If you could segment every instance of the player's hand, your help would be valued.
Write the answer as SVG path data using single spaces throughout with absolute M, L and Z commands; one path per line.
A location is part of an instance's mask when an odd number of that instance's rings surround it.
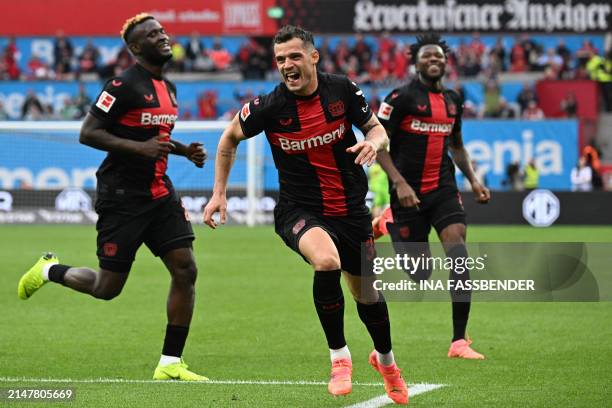
M 187 159 L 194 163 L 197 168 L 202 168 L 207 157 L 207 152 L 203 147 L 202 143 L 194 142 L 187 146 L 186 151 L 186 155 Z
M 472 190 L 473 191 L 475 196 L 475 200 L 479 203 L 484 204 L 488 203 L 491 197 L 490 190 L 479 182 L 477 181 L 476 181 L 471 184 Z
M 419 209 L 418 205 L 421 203 L 415 192 L 412 188 L 407 182 L 404 181 L 396 184 L 396 191 L 401 207 L 415 207 Z
M 354 164 L 371 166 L 374 162 L 376 158 L 377 152 L 377 146 L 371 141 L 367 140 L 363 140 L 352 146 L 346 149 L 346 152 L 351 153 L 358 153 Z
M 174 144 L 170 142 L 169 135 L 165 134 L 160 134 L 159 136 L 153 137 L 142 143 L 142 148 L 140 149 L 140 153 L 145 156 L 150 158 L 157 159 L 166 156 L 175 148 Z
M 205 207 L 203 216 L 205 224 L 214 229 L 218 226 L 217 222 L 212 218 L 217 212 L 220 213 L 220 224 L 225 224 L 226 220 L 227 199 L 225 195 L 213 194 L 213 195 L 208 203 Z

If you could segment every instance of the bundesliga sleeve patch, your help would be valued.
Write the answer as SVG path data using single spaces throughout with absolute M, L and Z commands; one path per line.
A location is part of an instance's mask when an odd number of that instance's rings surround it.
M 377 115 L 380 118 L 385 120 L 389 120 L 394 107 L 384 102 L 382 102 Z
M 107 92 L 103 91 L 98 99 L 96 103 L 96 106 L 106 113 L 108 113 L 115 102 L 116 98 Z
M 249 117 L 251 113 L 250 111 L 249 102 L 245 103 L 241 110 L 240 115 L 241 118 L 244 123 L 248 117 Z

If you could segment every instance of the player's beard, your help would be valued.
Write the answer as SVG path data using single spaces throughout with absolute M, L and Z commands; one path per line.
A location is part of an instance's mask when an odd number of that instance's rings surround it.
M 436 75 L 431 75 L 427 74 L 426 70 L 421 71 L 420 73 L 421 77 L 429 82 L 433 83 L 441 81 L 444 76 L 445 72 L 445 67 L 444 67 L 440 69 L 440 73 Z
M 147 60 L 152 63 L 156 65 L 161 66 L 165 65 L 168 61 L 172 59 L 172 54 L 166 54 L 166 55 L 158 53 L 151 53 L 153 54 L 147 56 Z

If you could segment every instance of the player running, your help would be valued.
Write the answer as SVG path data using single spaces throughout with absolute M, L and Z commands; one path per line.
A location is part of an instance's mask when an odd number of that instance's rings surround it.
M 203 166 L 206 156 L 201 143 L 191 143 L 188 147 L 170 138 L 178 113 L 175 85 L 162 76 L 162 67 L 173 57 L 169 38 L 158 21 L 148 14 L 140 14 L 127 20 L 121 33 L 122 38 L 138 62 L 119 76 L 108 81 L 83 123 L 80 138 L 81 143 L 109 152 L 97 172 L 97 253 L 99 260 L 99 270 L 60 264 L 56 256 L 52 254 L 44 255 L 21 279 L 18 286 L 19 298 L 27 299 L 46 283 L 52 281 L 100 299 L 109 300 L 119 295 L 126 281 L 138 248 L 145 243 L 153 253 L 161 258 L 171 275 L 171 284 L 167 304 L 168 321 L 161 358 L 152 378 L 159 380 L 209 380 L 189 370 L 181 357 L 188 333 L 193 311 L 197 270 L 192 251 L 193 231 L 187 215 L 166 173 L 168 153 L 182 155 L 199 167 Z
M 431 225 L 435 228 L 444 247 L 447 256 L 456 259 L 468 256 L 465 244 L 466 234 L 466 217 L 455 179 L 454 163 L 469 181 L 478 203 L 488 203 L 491 193 L 476 178 L 462 140 L 461 119 L 463 101 L 455 91 L 444 89 L 442 84 L 449 48 L 437 33 L 417 36 L 417 42 L 411 46 L 411 54 L 414 60 L 418 77 L 407 84 L 392 91 L 381 105 L 378 115 L 390 138 L 390 150 L 379 153 L 377 160 L 388 174 L 391 187 L 391 214 L 385 213 L 375 221 L 376 235 L 381 235 L 388 229 L 394 243 L 427 243 Z M 452 304 L 453 336 L 448 356 L 470 359 L 484 359 L 483 355 L 472 349 L 466 331 L 471 302 L 471 292 L 451 292 Z M 469 279 L 469 273 L 459 274 L 451 273 L 452 279 Z M 431 274 L 431 270 L 423 270 L 415 279 L 426 279 Z M 429 252 L 428 247 L 416 246 Z M 397 251 L 404 250 L 396 244 Z M 449 149 L 453 159 L 448 154 Z
M 274 56 L 283 81 L 270 94 L 263 95 L 244 105 L 222 135 L 217 150 L 213 196 L 204 211 L 204 221 L 212 228 L 218 227 L 213 215 L 219 211 L 221 224 L 226 220 L 226 185 L 239 142 L 265 131 L 279 174 L 280 198 L 275 210 L 275 230 L 287 245 L 310 263 L 314 271 L 313 295 L 316 310 L 329 346 L 332 366 L 328 390 L 333 396 L 352 392 L 352 361 L 343 330 L 344 301 L 340 280 L 342 271 L 357 305 L 358 313 L 372 338 L 375 350 L 370 354 L 369 362 L 383 377 L 387 394 L 397 403 L 408 403 L 408 390 L 393 357 L 388 311 L 384 298 L 369 285 L 362 284 L 362 279 L 372 279 L 361 274 L 361 245 L 366 244 L 373 250 L 371 220 L 365 202 L 367 179 L 362 166 L 373 163 L 379 150 L 384 149 L 388 140 L 384 130 L 367 104 L 362 91 L 345 77 L 320 73 L 315 69 L 320 55 L 315 48 L 312 34 L 298 27 L 284 26 L 274 38 Z M 358 143 L 352 129 L 352 125 L 360 127 L 366 139 Z

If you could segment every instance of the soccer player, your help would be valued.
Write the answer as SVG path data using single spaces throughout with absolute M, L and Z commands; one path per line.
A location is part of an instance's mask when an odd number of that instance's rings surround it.
M 262 132 L 266 133 L 279 174 L 280 198 L 275 210 L 275 230 L 287 245 L 305 259 L 314 269 L 313 295 L 315 307 L 329 346 L 332 366 L 328 390 L 333 396 L 352 392 L 352 359 L 345 340 L 343 327 L 344 301 L 340 280 L 342 271 L 357 305 L 358 313 L 372 338 L 375 350 L 370 354 L 369 362 L 383 377 L 387 394 L 397 403 L 407 403 L 408 391 L 392 353 L 389 317 L 385 301 L 374 288 L 361 280 L 371 279 L 371 273 L 361 276 L 361 245 L 373 251 L 371 220 L 365 202 L 367 178 L 362 166 L 372 164 L 378 151 L 384 148 L 388 141 L 385 131 L 371 111 L 361 90 L 345 77 L 319 73 L 315 67 L 320 58 L 311 33 L 295 26 L 284 26 L 274 38 L 274 55 L 282 81 L 272 92 L 246 103 L 224 131 L 217 150 L 213 196 L 204 211 L 204 220 L 212 229 L 218 226 L 212 215 L 220 212 L 220 224 L 226 221 L 226 189 L 228 177 L 239 142 Z M 365 135 L 365 140 L 358 142 L 352 130 L 352 125 L 359 127 Z M 372 270 L 365 265 L 366 272 Z
M 186 340 L 193 311 L 197 270 L 192 251 L 193 231 L 187 215 L 166 173 L 168 153 L 184 156 L 198 167 L 203 167 L 206 155 L 200 142 L 186 146 L 170 138 L 178 113 L 175 85 L 162 76 L 162 68 L 172 57 L 169 38 L 160 23 L 148 14 L 140 14 L 127 20 L 120 35 L 138 62 L 119 76 L 109 80 L 84 120 L 80 136 L 81 143 L 109 153 L 97 171 L 97 253 L 99 260 L 99 270 L 60 264 L 56 256 L 52 254 L 44 255 L 21 279 L 18 286 L 18 296 L 26 300 L 49 280 L 100 299 L 109 300 L 119 295 L 126 281 L 138 248 L 145 243 L 154 254 L 160 257 L 172 276 L 167 305 L 168 322 L 161 358 L 152 378 L 159 380 L 188 380 L 203 381 L 207 378 L 191 372 L 181 357 Z
M 461 129 L 461 118 L 463 102 L 456 92 L 444 88 L 442 84 L 449 48 L 437 33 L 417 36 L 417 42 L 411 46 L 411 52 L 416 68 L 417 77 L 409 83 L 392 91 L 381 105 L 378 115 L 390 138 L 390 150 L 378 153 L 378 161 L 389 176 L 391 188 L 391 210 L 393 222 L 389 222 L 389 214 L 384 215 L 380 218 L 386 225 L 394 243 L 417 243 L 412 251 L 420 252 L 419 248 L 429 253 L 427 242 L 431 226 L 435 228 L 444 247 L 447 256 L 454 259 L 467 257 L 466 242 L 466 217 L 456 183 L 454 171 L 455 163 L 470 182 L 476 199 L 480 203 L 488 203 L 491 193 L 476 178 L 467 152 L 463 145 Z M 471 292 L 451 291 L 452 305 L 453 335 L 448 356 L 472 359 L 484 359 L 483 355 L 473 350 L 466 335 L 466 328 L 470 309 Z M 451 272 L 452 279 L 469 279 L 469 273 L 458 274 Z M 419 279 L 428 278 L 432 271 L 423 270 L 415 277 Z M 384 226 L 379 225 L 378 230 L 384 232 Z M 404 250 L 396 244 L 396 250 Z

